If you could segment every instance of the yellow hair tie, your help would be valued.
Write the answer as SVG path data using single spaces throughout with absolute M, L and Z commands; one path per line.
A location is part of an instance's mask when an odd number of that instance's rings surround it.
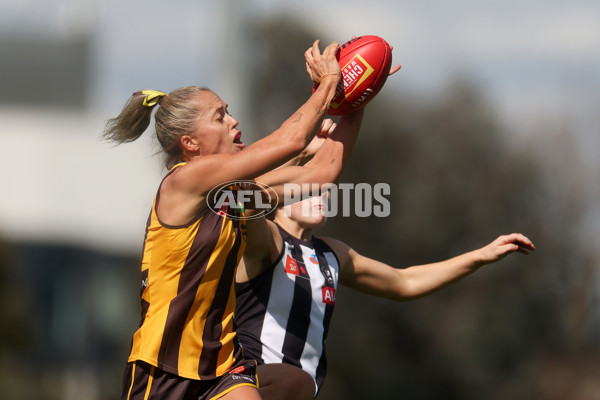
M 149 107 L 151 108 L 155 106 L 158 102 L 161 97 L 165 96 L 167 95 L 163 92 L 155 90 L 143 90 L 142 93 L 146 96 L 144 99 L 143 104 L 145 107 Z

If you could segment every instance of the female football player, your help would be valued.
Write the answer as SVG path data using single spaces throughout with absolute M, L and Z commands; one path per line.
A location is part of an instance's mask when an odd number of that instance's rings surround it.
M 246 356 L 258 361 L 258 376 L 261 381 L 260 393 L 264 399 L 312 399 L 324 382 L 326 372 L 325 341 L 335 304 L 335 294 L 339 283 L 365 293 L 398 301 L 415 299 L 435 292 L 467 276 L 487 264 L 493 263 L 514 252 L 528 253 L 534 249 L 532 242 L 522 234 L 514 233 L 499 237 L 486 246 L 444 261 L 399 269 L 360 254 L 343 242 L 332 238 L 313 236 L 314 230 L 325 223 L 324 211 L 327 205 L 326 195 L 309 198 L 277 210 L 273 222 L 263 217 L 248 221 L 248 243 L 236 276 L 237 307 L 235 315 L 238 336 L 244 347 Z M 301 368 L 306 374 L 299 374 Z
M 120 143 L 136 140 L 148 127 L 155 107 L 155 132 L 166 157 L 167 173 L 157 191 L 146 228 L 141 269 L 141 325 L 134 334 L 122 391 L 122 399 L 259 399 L 253 361 L 245 361 L 234 331 L 233 318 L 235 299 L 233 288 L 235 269 L 244 250 L 246 238 L 243 209 L 236 211 L 239 218 L 232 218 L 231 210 L 211 211 L 207 194 L 214 187 L 233 180 L 250 180 L 281 165 L 302 151 L 318 129 L 340 82 L 340 68 L 335 56 L 338 46 L 335 42 L 320 52 L 318 40 L 305 54 L 308 74 L 319 86 L 306 102 L 273 133 L 245 148 L 237 122 L 229 113 L 227 105 L 215 92 L 203 87 L 186 87 L 167 93 L 149 90 L 134 93 L 118 117 L 108 121 L 104 136 Z M 270 185 L 280 193 L 284 182 L 324 183 L 334 180 L 341 171 L 338 152 L 341 143 L 328 138 L 323 145 L 324 152 L 312 166 L 304 167 L 292 177 L 271 174 Z

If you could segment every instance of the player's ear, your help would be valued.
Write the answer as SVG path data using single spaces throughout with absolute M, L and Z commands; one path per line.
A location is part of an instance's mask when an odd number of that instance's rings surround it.
M 189 151 L 195 152 L 199 150 L 199 144 L 198 139 L 190 135 L 182 135 L 180 138 L 180 143 L 183 149 L 185 149 Z

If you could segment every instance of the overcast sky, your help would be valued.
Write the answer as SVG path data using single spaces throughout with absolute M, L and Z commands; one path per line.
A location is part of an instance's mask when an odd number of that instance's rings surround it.
M 466 75 L 476 80 L 507 122 L 515 127 L 536 119 L 567 116 L 583 137 L 597 138 L 598 112 L 600 101 L 600 2 L 596 0 L 412 1 L 338 1 L 306 0 L 295 2 L 264 0 L 203 2 L 184 0 L 44 0 L 0 1 L 0 35 L 41 35 L 58 38 L 81 34 L 93 36 L 93 64 L 90 107 L 83 115 L 68 112 L 50 113 L 45 110 L 0 108 L 0 166 L 4 172 L 3 186 L 12 188 L 0 200 L 0 234 L 16 238 L 54 238 L 119 249 L 132 249 L 140 243 L 150 202 L 161 174 L 159 158 L 153 156 L 152 140 L 113 148 L 97 140 L 105 119 L 118 112 L 130 92 L 143 88 L 169 90 L 189 84 L 207 84 L 240 109 L 235 92 L 242 89 L 243 69 L 232 61 L 243 43 L 245 19 L 281 14 L 294 15 L 335 40 L 344 41 L 354 35 L 373 34 L 381 36 L 394 46 L 394 61 L 404 66 L 386 90 L 434 95 L 455 75 Z M 28 144 L 28 157 L 14 150 Z

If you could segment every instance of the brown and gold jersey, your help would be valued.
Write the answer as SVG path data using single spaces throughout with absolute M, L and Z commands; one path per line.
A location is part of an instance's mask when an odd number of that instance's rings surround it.
M 156 211 L 159 198 L 158 192 L 147 224 L 142 263 L 142 316 L 140 328 L 134 334 L 129 361 L 142 360 L 167 372 L 191 379 L 211 379 L 224 373 L 233 365 L 237 357 L 233 324 L 235 304 L 234 277 L 237 265 L 243 253 L 245 245 L 245 222 L 212 211 L 208 208 L 196 219 L 183 226 L 170 226 L 160 222 Z

